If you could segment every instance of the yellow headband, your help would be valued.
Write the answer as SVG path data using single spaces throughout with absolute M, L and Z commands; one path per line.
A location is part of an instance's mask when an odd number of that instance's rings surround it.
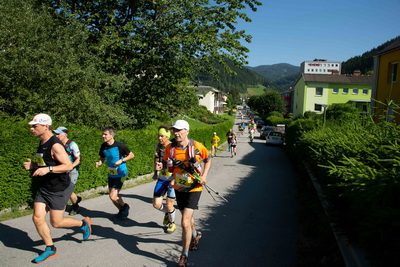
M 159 134 L 162 135 L 163 135 L 169 138 L 171 137 L 171 133 L 170 131 L 165 129 L 166 128 L 160 128 L 159 130 Z

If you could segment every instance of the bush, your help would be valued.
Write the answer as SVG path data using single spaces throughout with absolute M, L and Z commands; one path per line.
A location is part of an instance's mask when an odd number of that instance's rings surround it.
M 339 112 L 340 116 L 336 116 L 333 120 L 328 121 L 326 127 L 321 127 L 320 120 L 310 120 L 300 119 L 293 122 L 287 129 L 287 142 L 289 147 L 300 160 L 305 160 L 310 164 L 316 175 L 329 204 L 329 216 L 339 227 L 352 243 L 366 251 L 373 265 L 386 266 L 399 265 L 396 248 L 400 246 L 398 238 L 400 234 L 400 196 L 400 127 L 393 124 L 384 123 L 377 125 L 359 119 L 349 120 L 348 116 Z

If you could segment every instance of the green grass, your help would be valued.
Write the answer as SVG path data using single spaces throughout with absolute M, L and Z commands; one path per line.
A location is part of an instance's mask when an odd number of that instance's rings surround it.
M 266 87 L 260 84 L 256 87 L 252 88 L 247 88 L 247 92 L 250 96 L 257 95 L 261 95 L 265 93 L 265 89 Z

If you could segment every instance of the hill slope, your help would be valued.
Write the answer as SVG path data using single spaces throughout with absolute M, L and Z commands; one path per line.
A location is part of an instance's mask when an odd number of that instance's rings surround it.
M 300 67 L 285 63 L 278 64 L 268 65 L 263 65 L 255 67 L 251 67 L 247 66 L 246 68 L 254 71 L 269 80 L 274 84 L 278 91 L 284 91 L 288 89 L 295 82 L 298 77 L 300 71 Z
M 268 79 L 254 71 L 247 68 L 239 68 L 233 65 L 228 63 L 234 72 L 235 71 L 238 75 L 231 75 L 225 72 L 222 66 L 219 67 L 220 74 L 218 80 L 211 75 L 207 73 L 200 73 L 195 77 L 195 81 L 199 84 L 211 86 L 215 88 L 224 92 L 229 92 L 234 87 L 238 92 L 242 93 L 246 92 L 248 87 L 256 87 L 260 84 L 273 86 L 272 82 L 268 81 Z

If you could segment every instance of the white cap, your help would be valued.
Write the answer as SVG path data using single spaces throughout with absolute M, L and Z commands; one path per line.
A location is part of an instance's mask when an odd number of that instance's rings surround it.
M 65 127 L 58 127 L 57 129 L 53 131 L 53 132 L 57 134 L 68 133 L 68 129 Z
M 215 134 L 216 134 L 216 132 L 212 133 Z
M 32 120 L 32 121 L 27 124 L 32 125 L 39 124 L 44 125 L 52 125 L 52 120 L 50 116 L 46 114 L 37 114 Z
M 187 121 L 183 120 L 177 120 L 172 127 L 173 128 L 180 130 L 183 129 L 189 130 L 189 123 Z

